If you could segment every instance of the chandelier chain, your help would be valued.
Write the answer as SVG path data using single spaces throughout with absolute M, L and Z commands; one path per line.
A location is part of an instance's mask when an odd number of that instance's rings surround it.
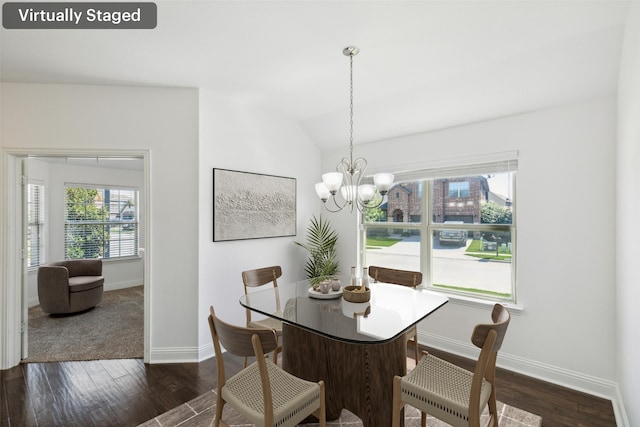
M 350 55 L 350 162 L 353 166 L 353 109 L 354 111 L 353 102 L 353 55 Z

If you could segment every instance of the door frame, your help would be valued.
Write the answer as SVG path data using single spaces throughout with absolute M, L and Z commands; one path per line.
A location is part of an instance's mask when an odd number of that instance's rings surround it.
M 0 261 L 0 321 L 0 369 L 7 369 L 20 364 L 22 356 L 22 318 L 24 309 L 27 305 L 23 300 L 23 276 L 26 272 L 24 265 L 24 259 L 21 255 L 22 245 L 21 235 L 23 231 L 20 183 L 17 174 L 21 173 L 21 159 L 33 156 L 62 157 L 138 157 L 143 160 L 144 198 L 145 209 L 142 220 L 145 225 L 144 241 L 140 242 L 143 265 L 144 297 L 144 363 L 149 363 L 150 345 L 150 307 L 152 288 L 151 263 L 151 208 L 150 150 L 92 150 L 70 149 L 53 150 L 49 149 L 19 149 L 3 148 L 2 153 L 2 165 L 0 177 L 0 188 L 4 197 L 0 197 L 0 225 L 3 235 Z

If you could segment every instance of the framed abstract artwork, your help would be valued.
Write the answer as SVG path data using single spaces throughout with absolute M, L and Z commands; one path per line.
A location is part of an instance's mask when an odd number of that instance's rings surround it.
M 223 241 L 291 236 L 296 236 L 296 179 L 292 178 L 223 169 L 213 168 L 213 242 Z

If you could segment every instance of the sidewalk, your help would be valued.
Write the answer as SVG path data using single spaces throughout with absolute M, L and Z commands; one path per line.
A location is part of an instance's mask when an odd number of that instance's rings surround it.
M 433 248 L 433 262 L 431 274 L 431 280 L 435 283 L 463 287 L 481 289 L 503 293 L 511 293 L 511 263 L 500 261 L 494 262 L 465 255 L 466 247 L 450 247 L 446 246 Z M 393 268 L 420 271 L 420 236 L 411 236 L 389 247 L 377 247 L 366 251 L 367 265 L 379 265 Z

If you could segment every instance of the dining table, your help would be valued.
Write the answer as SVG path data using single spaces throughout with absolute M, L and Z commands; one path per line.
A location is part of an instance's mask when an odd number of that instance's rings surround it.
M 240 304 L 248 310 L 282 321 L 282 366 L 285 371 L 309 381 L 324 380 L 327 421 L 338 419 L 343 409 L 347 409 L 362 420 L 363 427 L 387 427 L 391 425 L 392 413 L 393 379 L 395 375 L 406 375 L 407 347 L 405 333 L 447 303 L 449 298 L 441 294 L 419 287 L 413 288 L 378 282 L 369 284 L 370 301 L 356 303 L 344 300 L 341 288 L 323 293 L 306 279 L 252 292 L 240 297 Z M 349 283 L 341 279 L 342 284 Z

